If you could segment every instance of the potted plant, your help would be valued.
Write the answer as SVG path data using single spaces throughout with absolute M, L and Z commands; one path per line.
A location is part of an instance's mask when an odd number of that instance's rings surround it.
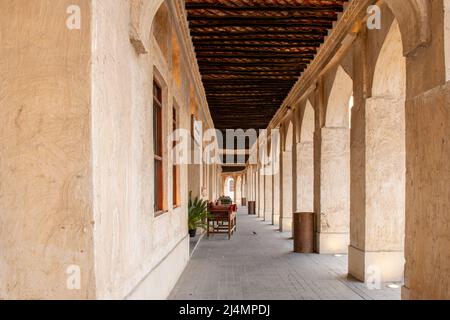
M 197 197 L 194 199 L 192 199 L 191 191 L 189 195 L 188 212 L 188 225 L 189 233 L 190 237 L 195 237 L 198 228 L 206 229 L 208 227 L 205 221 L 208 217 L 208 202 Z
M 231 205 L 233 202 L 231 198 L 232 197 L 227 196 L 223 196 L 219 198 L 220 203 L 223 205 Z

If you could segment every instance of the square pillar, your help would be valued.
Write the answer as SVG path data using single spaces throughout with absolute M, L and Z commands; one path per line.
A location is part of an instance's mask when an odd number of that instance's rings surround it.
M 349 274 L 364 282 L 376 275 L 381 282 L 403 281 L 404 259 L 405 200 L 405 130 L 404 113 L 405 105 L 404 100 L 391 99 L 382 97 L 377 97 L 366 100 L 365 109 L 354 109 L 354 126 L 352 134 L 351 189 L 351 241 L 349 249 Z
M 272 185 L 273 179 L 273 175 L 272 175 L 268 173 L 264 177 L 265 186 L 264 191 L 264 221 L 271 222 L 272 222 L 273 209 L 272 204 L 273 190 Z
M 450 186 L 450 113 L 448 108 L 450 104 L 450 81 L 447 84 L 428 91 L 408 101 L 406 108 L 406 139 L 407 161 L 406 206 L 406 229 L 405 252 L 406 263 L 404 287 L 402 291 L 402 299 L 450 299 L 450 279 L 449 275 L 450 257 L 450 226 L 449 222 L 450 200 L 449 194 Z
M 258 189 L 259 196 L 258 194 L 259 199 L 258 204 L 259 202 L 258 211 L 258 217 L 263 218 L 264 218 L 265 198 L 265 176 L 261 174 L 263 170 L 261 168 L 258 170 L 259 182 L 259 191 Z
M 292 151 L 284 151 L 282 154 L 282 171 L 281 175 L 282 191 L 282 201 L 281 206 L 282 208 L 280 220 L 280 231 L 285 232 L 290 232 L 292 229 L 293 200 L 293 190 L 292 183 L 293 185 L 292 168 L 292 163 L 293 159 Z
M 297 203 L 296 212 L 314 212 L 314 144 L 311 140 L 311 142 L 302 142 L 297 145 L 297 164 L 296 168 L 297 176 Z
M 272 175 L 273 181 L 273 224 L 275 225 L 279 225 L 280 223 L 281 211 L 280 207 L 281 205 L 281 180 L 280 169 L 279 169 L 275 171 L 273 177 Z
M 316 249 L 319 254 L 346 254 L 348 251 L 349 241 L 350 213 L 350 130 L 347 128 L 322 128 L 316 135 L 316 144 L 319 149 L 318 152 L 316 171 L 315 205 L 316 219 Z

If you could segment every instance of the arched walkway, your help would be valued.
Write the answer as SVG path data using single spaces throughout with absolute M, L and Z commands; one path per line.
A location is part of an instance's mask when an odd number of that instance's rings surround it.
M 216 299 L 233 300 L 239 299 L 250 300 L 277 300 L 281 299 L 294 300 L 318 300 L 322 299 L 341 300 L 395 300 L 400 298 L 400 289 L 391 289 L 385 286 L 378 290 L 371 290 L 364 284 L 347 278 L 346 256 L 338 257 L 330 255 L 300 255 L 292 252 L 292 243 L 289 232 L 276 232 L 277 228 L 268 223 L 262 222 L 253 216 L 248 215 L 245 208 L 241 208 L 238 217 L 238 228 L 234 237 L 229 241 L 223 236 L 215 236 L 206 241 L 202 241 L 194 253 L 186 269 L 168 299 L 193 300 L 212 300 Z
M 116 1 L 0 1 L 2 39 L 0 56 L 0 155 L 0 229 L 0 259 L 0 299 L 166 299 L 187 265 L 186 269 L 171 298 L 198 299 L 398 299 L 400 284 L 404 299 L 450 299 L 450 0 L 316 1 L 288 0 L 138 0 Z M 225 194 L 239 205 L 238 231 L 230 241 L 218 235 L 206 239 L 191 223 L 188 194 L 213 202 Z M 239 128 L 282 132 L 281 148 L 263 131 L 242 148 L 223 143 L 220 132 Z M 202 158 L 207 136 L 216 148 L 203 156 L 218 160 L 235 148 L 258 161 L 236 164 L 211 163 Z M 292 253 L 292 237 L 310 235 L 319 254 Z M 309 231 L 292 234 L 292 215 L 308 211 L 315 220 Z M 240 199 L 255 200 L 259 219 L 248 214 Z M 264 161 L 281 153 L 279 172 Z M 178 144 L 186 147 L 180 164 L 172 149 Z M 202 239 L 190 263 L 190 244 Z M 366 7 L 376 2 L 377 17 L 371 16 Z M 380 28 L 371 29 L 371 20 L 380 17 Z M 172 140 L 174 130 L 180 132 L 182 142 Z

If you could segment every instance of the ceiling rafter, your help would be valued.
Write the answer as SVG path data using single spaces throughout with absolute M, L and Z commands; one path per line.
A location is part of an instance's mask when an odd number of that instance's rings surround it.
M 266 128 L 292 87 L 313 59 L 339 14 L 343 11 L 345 0 L 185 0 L 191 35 L 211 112 L 216 128 L 220 130 L 233 129 L 262 129 Z

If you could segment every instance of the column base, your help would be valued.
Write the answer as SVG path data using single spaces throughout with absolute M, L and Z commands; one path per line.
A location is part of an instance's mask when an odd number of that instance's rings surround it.
M 287 217 L 285 218 L 281 218 L 280 221 L 281 222 L 280 229 L 281 232 L 292 232 L 292 226 L 293 220 L 292 222 L 292 217 Z
M 264 211 L 261 209 L 259 209 L 258 212 L 258 218 L 264 218 Z
M 358 280 L 364 282 L 372 281 L 375 277 L 379 276 L 382 283 L 387 282 L 402 282 L 404 277 L 404 268 L 405 260 L 403 251 L 379 252 L 372 252 L 364 251 L 349 245 L 348 255 L 349 253 L 348 264 L 349 274 Z
M 316 249 L 317 253 L 322 254 L 347 254 L 350 242 L 350 238 L 348 233 L 316 233 Z
M 275 214 L 273 217 L 273 225 L 277 225 L 276 226 L 280 225 L 280 216 L 279 214 Z
M 264 221 L 268 222 L 272 222 L 272 211 L 267 212 L 267 210 L 264 215 Z
M 403 286 L 401 292 L 401 299 L 404 300 L 408 300 L 412 299 L 410 297 L 410 289 L 405 286 Z

